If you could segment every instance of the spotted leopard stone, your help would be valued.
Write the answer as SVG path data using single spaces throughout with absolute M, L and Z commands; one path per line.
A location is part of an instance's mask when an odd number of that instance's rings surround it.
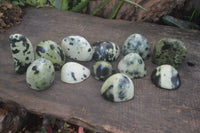
M 121 60 L 118 65 L 118 69 L 121 73 L 125 73 L 126 74 L 131 78 L 141 78 L 147 75 L 147 71 L 143 60 L 137 53 L 130 53 L 127 55 L 122 59 Z
M 54 80 L 55 74 L 54 66 L 53 66 L 52 62 L 44 58 L 40 58 L 38 59 L 37 59 L 33 62 L 31 64 L 28 68 L 26 74 L 26 81 L 30 88 L 34 89 L 35 90 L 44 90 L 48 88 L 52 85 Z
M 115 71 L 113 67 L 109 62 L 105 61 L 99 61 L 95 63 L 92 68 L 93 70 L 92 69 L 92 74 L 95 78 L 95 79 L 104 81 L 110 76 L 115 73 Z
M 61 46 L 66 54 L 66 56 L 72 59 L 79 61 L 90 61 L 92 58 L 93 54 L 93 50 L 90 44 L 89 43 L 84 37 L 80 36 L 69 36 L 65 38 L 62 41 Z
M 61 79 L 63 82 L 72 84 L 79 83 L 89 78 L 90 74 L 90 70 L 86 67 L 78 63 L 74 62 L 66 62 L 68 63 L 64 64 L 61 70 Z
M 43 41 L 38 44 L 36 48 L 36 56 L 37 60 L 39 58 L 45 58 L 49 60 L 53 63 L 55 70 L 60 70 L 65 63 L 66 61 L 66 57 L 64 52 L 60 46 L 55 42 L 50 40 L 46 41 Z
M 131 100 L 134 96 L 134 85 L 131 79 L 126 75 L 121 73 L 117 73 L 109 77 L 104 83 L 101 89 L 101 95 L 107 100 L 114 102 L 121 102 Z
M 10 46 L 11 50 L 13 59 L 14 61 L 15 72 L 21 74 L 25 73 L 28 67 L 31 63 L 32 62 L 34 61 L 34 54 L 32 45 L 29 39 L 25 36 L 21 34 L 12 34 L 12 36 L 11 34 L 9 38 Z
M 178 72 L 173 66 L 169 65 L 163 65 L 158 67 L 152 72 L 151 77 L 151 81 L 157 86 L 161 88 L 168 89 L 178 89 L 176 88 L 180 87 L 181 83 L 180 78 Z
M 178 68 L 184 61 L 187 55 L 187 49 L 182 41 L 176 39 L 168 38 L 164 38 L 157 42 L 157 43 L 154 48 L 152 56 L 152 62 L 157 65 L 161 65 L 166 64 L 172 65 L 173 67 Z
M 129 36 L 124 43 L 124 45 L 122 47 L 122 51 L 123 55 L 126 55 L 130 53 L 138 53 L 143 59 L 144 60 L 148 59 L 150 57 L 151 53 L 150 46 L 146 38 L 140 34 L 133 34 Z
M 102 60 L 105 61 L 114 61 L 118 58 L 120 53 L 120 49 L 119 46 L 112 42 L 105 42 L 101 41 L 103 42 L 97 42 L 93 44 L 93 51 L 94 49 L 93 59 L 96 61 Z

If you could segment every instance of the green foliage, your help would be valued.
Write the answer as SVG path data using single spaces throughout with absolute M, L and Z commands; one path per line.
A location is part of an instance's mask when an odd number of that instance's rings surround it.
M 0 0 L 0 3 L 6 2 L 7 1 L 16 6 L 19 5 L 17 6 L 22 6 L 23 7 L 27 5 L 29 5 L 37 7 L 44 7 L 48 2 L 48 0 Z
M 14 0 L 10 2 L 14 5 L 25 6 L 25 5 L 24 1 L 20 0 L 16 1 L 18 0 Z
M 112 19 L 114 19 L 116 16 L 123 3 L 126 2 L 137 7 L 138 7 L 142 9 L 146 12 L 149 12 L 147 10 L 138 4 L 130 0 L 119 0 L 117 6 L 109 18 Z M 97 14 L 100 10 L 106 6 L 111 0 L 105 0 L 105 1 L 101 3 L 91 15 L 93 16 Z
M 68 10 L 69 8 L 68 1 L 66 0 L 62 0 L 61 10 Z
M 100 4 L 95 10 L 92 14 L 92 16 L 96 15 L 99 11 L 107 5 L 111 0 L 106 0 Z
M 52 5 L 56 8 L 60 10 L 71 10 L 75 12 L 81 12 L 87 5 L 90 0 L 49 0 Z
M 190 21 L 194 20 L 200 17 L 200 12 L 198 10 L 194 9 L 194 11 L 193 11 L 191 16 L 190 17 Z
M 117 6 L 110 17 L 108 18 L 113 19 L 114 19 L 118 12 L 123 3 L 124 2 L 120 0 L 117 5 Z
M 14 5 L 25 6 L 25 4 L 23 0 L 0 0 L 0 4 L 3 3 L 7 1 L 13 4 Z
M 40 7 L 44 7 L 45 5 L 46 3 L 47 5 L 47 0 L 25 0 L 25 3 L 32 6 Z
M 92 1 L 96 1 L 94 0 L 7 0 L 14 5 L 24 6 L 27 5 L 38 7 L 47 7 L 52 6 L 60 10 L 67 10 L 75 12 L 82 12 L 84 8 L 86 8 L 89 2 Z M 142 9 L 147 12 L 148 12 L 147 10 L 138 4 L 130 0 L 119 0 L 117 6 L 109 18 L 112 19 L 116 16 L 123 3 L 126 2 Z M 95 15 L 108 4 L 111 0 L 104 0 L 94 11 L 91 15 L 93 16 Z M 0 0 L 0 3 L 4 2 L 6 0 Z
M 81 0 L 81 2 L 80 2 L 75 6 L 71 9 L 71 11 L 76 12 L 81 12 L 86 6 L 87 8 L 87 5 L 90 0 Z
M 147 10 L 138 4 L 130 0 L 121 0 L 123 1 L 133 5 L 142 9 L 146 12 L 149 12 Z

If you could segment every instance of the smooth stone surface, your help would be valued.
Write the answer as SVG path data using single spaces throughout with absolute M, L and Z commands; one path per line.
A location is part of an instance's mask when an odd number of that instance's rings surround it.
M 122 51 L 123 55 L 126 55 L 130 53 L 138 53 L 143 59 L 144 60 L 148 59 L 150 57 L 151 53 L 150 46 L 146 38 L 140 34 L 133 34 L 129 36 L 124 43 L 124 45 L 122 47 Z
M 115 73 L 115 71 L 113 67 L 109 62 L 105 61 L 99 61 L 95 63 L 92 68 L 93 70 L 92 69 L 92 74 L 95 78 L 95 79 L 104 81 L 105 80 L 114 73 Z
M 9 38 L 10 46 L 11 50 L 13 59 L 14 61 L 15 72 L 21 74 L 25 73 L 28 67 L 31 63 L 32 62 L 34 61 L 34 54 L 32 45 L 29 39 L 25 36 L 21 34 L 12 34 L 12 36 L 11 34 Z
M 90 70 L 84 66 L 78 63 L 74 62 L 69 62 L 65 64 L 64 64 L 61 70 L 61 79 L 63 82 L 72 84 L 79 83 L 87 79 L 88 77 L 89 79 L 90 74 Z
M 54 80 L 55 74 L 54 66 L 53 66 L 52 62 L 44 58 L 40 58 L 38 59 L 33 62 L 32 63 L 28 68 L 26 74 L 26 82 L 28 83 L 29 87 L 35 90 L 43 90 L 49 88 L 52 84 Z
M 172 65 L 173 67 L 178 68 L 184 61 L 187 55 L 187 49 L 182 41 L 181 41 L 177 39 L 168 38 L 164 38 L 157 42 L 157 43 L 154 48 L 152 56 L 152 62 L 157 65 L 161 65 L 166 64 Z
M 97 42 L 93 44 L 93 51 L 94 49 L 93 59 L 97 61 L 101 60 L 108 61 L 112 61 L 116 60 L 119 56 L 120 52 L 120 50 L 119 46 L 112 42 L 107 42 L 101 41 L 103 42 Z
M 118 65 L 118 69 L 121 73 L 125 73 L 126 74 L 131 78 L 141 78 L 147 75 L 147 71 L 143 60 L 137 53 L 129 53 L 129 54 L 125 56 L 125 57 L 121 59 Z
M 65 52 L 67 57 L 71 58 L 78 61 L 89 61 L 91 60 L 93 55 L 93 51 L 91 45 L 89 43 L 84 37 L 80 36 L 69 36 L 65 38 L 62 41 L 61 46 Z
M 38 44 L 36 48 L 36 59 L 41 58 L 45 58 L 49 60 L 53 63 L 55 70 L 60 70 L 65 63 L 66 61 L 66 57 L 64 52 L 61 47 L 62 46 L 59 46 L 56 42 L 49 40 L 47 41 L 43 41 Z
M 153 83 L 157 86 L 161 88 L 168 89 L 178 89 L 176 88 L 180 87 L 181 83 L 180 78 L 178 72 L 175 68 L 170 65 L 164 65 L 157 67 L 152 73 L 151 75 L 151 79 Z
M 108 78 L 104 83 L 101 89 L 101 95 L 107 100 L 114 102 L 120 102 L 127 101 L 133 98 L 134 96 L 134 85 L 131 79 L 126 75 L 121 73 L 117 73 Z

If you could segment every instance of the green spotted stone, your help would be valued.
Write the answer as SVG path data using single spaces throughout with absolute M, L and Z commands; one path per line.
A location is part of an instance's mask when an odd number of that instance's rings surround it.
M 35 90 L 44 90 L 49 88 L 53 83 L 55 76 L 55 70 L 53 65 L 51 61 L 47 59 L 43 58 L 39 58 L 32 62 L 29 66 L 26 73 L 26 81 L 30 88 L 34 89 Z
M 38 44 L 36 48 L 36 59 L 41 58 L 45 58 L 49 60 L 53 63 L 55 70 L 60 70 L 65 63 L 66 62 L 66 58 L 65 54 L 60 45 L 59 46 L 56 42 L 49 40 L 45 41 L 43 41 Z
M 142 58 L 139 54 L 135 53 L 130 53 L 127 55 L 122 59 L 120 61 L 118 65 L 118 69 L 121 73 L 125 73 L 126 74 L 131 78 L 141 78 L 147 75 L 147 71 L 145 65 L 145 64 Z
M 122 47 L 122 52 L 124 56 L 130 53 L 137 53 L 141 56 L 143 60 L 145 60 L 149 58 L 151 54 L 151 51 L 150 46 L 146 38 L 140 34 L 133 34 L 129 36 L 124 43 L 124 45 Z
M 102 86 L 101 91 L 101 95 L 107 100 L 114 102 L 121 102 L 131 100 L 134 96 L 134 85 L 132 81 L 126 74 L 118 73 L 111 76 L 106 80 Z
M 182 41 L 176 39 L 168 38 L 164 38 L 157 42 L 157 43 L 155 47 L 154 48 L 152 56 L 152 62 L 157 65 L 161 65 L 166 64 L 172 65 L 173 67 L 178 68 L 184 61 L 186 57 L 187 53 L 187 49 Z
M 34 54 L 32 45 L 30 40 L 25 36 L 21 34 L 12 34 L 12 36 L 11 34 L 9 38 L 10 46 L 11 50 L 14 63 L 15 71 L 16 73 L 21 74 L 25 73 L 28 67 L 34 60 Z
M 115 73 L 115 71 L 113 67 L 109 62 L 105 61 L 99 61 L 95 63 L 92 68 L 92 74 L 95 78 L 95 79 L 99 80 L 104 81 L 110 76 Z

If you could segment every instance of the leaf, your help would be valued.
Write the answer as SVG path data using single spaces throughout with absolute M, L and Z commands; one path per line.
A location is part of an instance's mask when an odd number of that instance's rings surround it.
M 100 10 L 106 6 L 111 0 L 105 0 L 105 1 L 101 3 L 91 15 L 93 16 L 97 14 Z
M 148 12 L 148 10 L 147 10 L 140 5 L 130 0 L 123 0 L 123 1 L 133 5 L 142 9 L 146 12 Z
M 12 3 L 15 7 L 16 6 L 19 4 L 18 1 L 12 1 Z
M 81 0 L 81 2 L 77 5 L 71 9 L 71 11 L 76 12 L 81 12 L 87 5 L 90 0 Z
M 25 3 L 24 2 L 20 0 L 19 2 L 19 6 L 25 6 Z
M 39 0 L 38 3 L 41 7 L 45 7 L 44 6 L 47 2 L 47 0 Z
M 56 2 L 55 0 L 54 0 L 49 0 L 50 4 L 54 6 L 55 8 Z
M 82 0 L 72 0 L 72 8 L 78 5 L 81 1 Z
M 61 10 L 68 10 L 69 9 L 69 5 L 68 0 L 62 0 Z
M 56 4 L 53 6 L 56 6 L 54 7 L 58 9 L 61 10 L 62 2 L 62 0 L 55 0 L 54 4 Z
M 64 128 L 69 128 L 71 126 L 69 124 L 65 122 L 64 124 Z
M 31 2 L 31 0 L 26 0 L 26 4 L 31 5 L 32 5 Z
M 116 16 L 119 10 L 123 3 L 124 2 L 120 0 L 117 5 L 117 6 L 110 17 L 108 18 L 110 19 L 114 19 Z
M 190 20 L 191 22 L 194 17 L 197 11 L 195 8 L 192 13 L 192 15 L 191 15 L 189 20 Z

